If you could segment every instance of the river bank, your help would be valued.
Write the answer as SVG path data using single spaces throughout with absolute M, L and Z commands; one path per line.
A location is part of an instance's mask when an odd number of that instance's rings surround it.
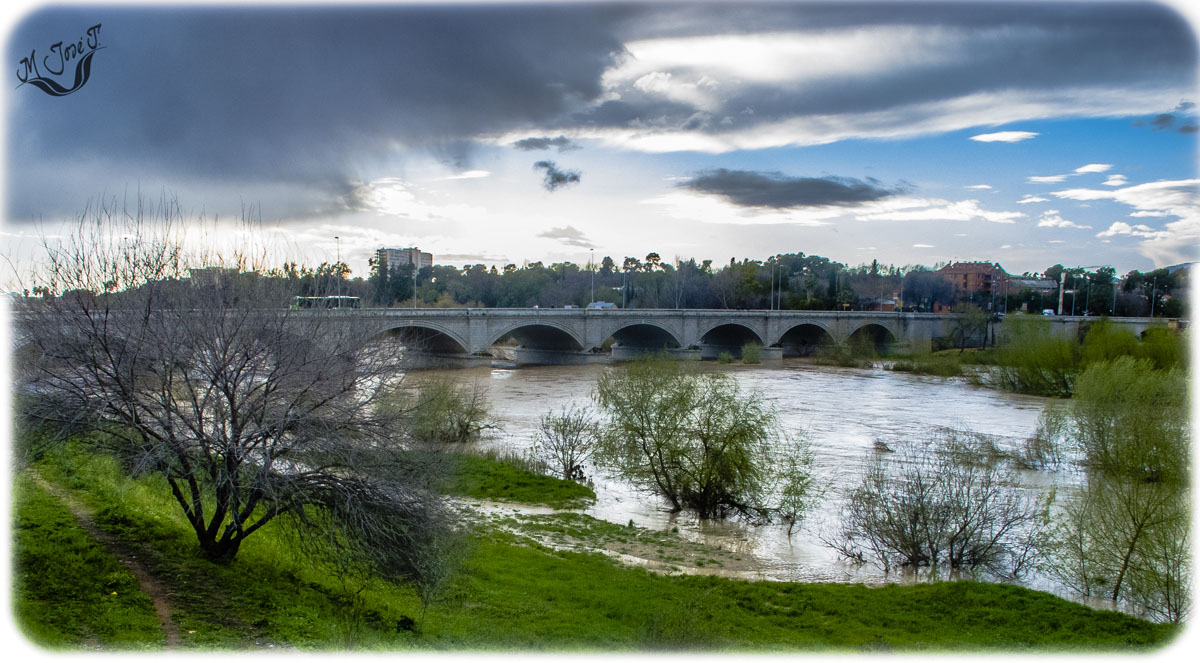
M 563 549 L 553 543 L 575 538 L 619 544 L 619 538 L 708 565 L 722 563 L 695 546 L 669 544 L 676 531 L 648 532 L 573 516 L 477 518 L 457 571 L 426 612 L 410 587 L 371 580 L 359 582 L 327 573 L 302 556 L 283 528 L 269 526 L 248 541 L 232 564 L 214 564 L 197 555 L 194 537 L 156 478 L 125 479 L 114 462 L 70 452 L 46 457 L 38 472 L 93 510 L 94 524 L 134 547 L 139 560 L 166 585 L 183 650 L 267 649 L 409 651 L 511 651 L 636 652 L 640 651 L 837 652 L 917 651 L 1022 652 L 1144 651 L 1167 644 L 1179 628 L 1153 624 L 1114 612 L 1099 611 L 1019 587 L 963 581 L 873 588 L 857 584 L 749 582 L 715 576 L 651 573 L 615 556 Z M 79 530 L 38 484 L 22 479 L 17 482 L 15 595 L 18 621 L 39 646 L 72 649 L 157 650 L 167 641 L 148 628 L 153 608 L 124 577 L 112 555 L 93 548 L 84 558 L 57 549 L 63 534 Z M 56 588 L 57 600 L 40 603 L 29 593 L 47 582 Z M 29 564 L 29 553 L 55 564 Z M 135 633 L 122 626 L 132 620 L 141 625 Z M 540 531 L 547 537 L 541 543 L 526 534 Z M 125 608 L 107 610 L 120 597 Z

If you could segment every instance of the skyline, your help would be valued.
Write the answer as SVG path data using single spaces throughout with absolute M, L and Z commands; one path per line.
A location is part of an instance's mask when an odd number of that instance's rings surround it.
M 443 264 L 587 261 L 591 255 L 712 259 L 715 265 L 800 251 L 845 263 L 924 264 L 976 260 L 997 262 L 1016 275 L 1053 266 L 1114 266 L 1119 274 L 1195 260 L 1200 237 L 1195 30 L 1170 4 L 1083 3 L 663 4 L 370 5 L 350 8 L 278 5 L 241 9 L 213 6 L 107 6 L 39 9 L 9 25 L 6 53 L 10 65 L 101 25 L 87 83 L 67 96 L 53 96 L 13 78 L 7 97 L 4 251 L 19 261 L 46 235 L 99 199 L 175 196 L 195 223 L 188 232 L 206 241 L 245 242 L 229 227 L 247 211 L 261 220 L 265 244 L 283 244 L 289 258 L 316 265 L 340 254 L 358 276 L 379 247 L 418 246 Z

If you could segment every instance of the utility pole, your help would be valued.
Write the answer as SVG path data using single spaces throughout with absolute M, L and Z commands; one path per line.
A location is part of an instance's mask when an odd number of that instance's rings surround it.
M 769 298 L 768 297 L 769 310 L 774 311 L 775 286 L 775 275 L 776 267 L 773 262 L 771 265 L 770 277 Z
M 335 295 L 340 297 L 340 236 L 335 236 L 336 256 L 336 263 L 334 267 L 335 271 Z M 340 300 L 337 301 L 340 308 Z
M 1056 311 L 1057 315 L 1062 315 L 1063 300 L 1065 280 L 1065 270 L 1062 272 L 1060 272 L 1060 282 L 1058 302 L 1058 307 Z
M 1153 318 L 1154 314 L 1155 305 L 1157 297 L 1156 296 L 1156 287 L 1157 277 L 1153 277 L 1153 285 L 1151 301 L 1150 317 Z

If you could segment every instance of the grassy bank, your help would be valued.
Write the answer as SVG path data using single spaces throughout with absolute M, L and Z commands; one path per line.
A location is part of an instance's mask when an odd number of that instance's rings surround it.
M 595 500 L 595 493 L 586 486 L 574 481 L 568 481 L 525 470 L 511 463 L 496 459 L 466 454 L 451 456 L 451 473 L 445 490 L 449 494 L 474 498 L 543 505 L 555 508 L 580 508 Z
M 14 503 L 12 581 L 14 618 L 30 639 L 48 648 L 72 648 L 80 645 L 121 649 L 154 649 L 165 645 L 165 638 L 149 598 L 139 590 L 135 578 L 121 563 L 88 535 L 62 503 L 25 475 L 14 480 Z
M 1176 629 L 1111 612 L 1097 611 L 1041 593 L 1014 587 L 967 582 L 873 588 L 855 585 L 748 582 L 711 576 L 663 575 L 621 565 L 607 555 L 560 549 L 559 543 L 573 539 L 662 549 L 665 561 L 721 562 L 715 555 L 673 543 L 678 535 L 604 523 L 576 514 L 490 524 L 477 515 L 466 556 L 443 595 L 420 620 L 420 602 L 409 587 L 379 582 L 344 582 L 299 557 L 286 530 L 270 525 L 249 539 L 231 565 L 212 564 L 197 554 L 194 538 L 157 478 L 126 479 L 112 461 L 72 452 L 47 455 L 37 467 L 51 481 L 70 490 L 95 510 L 96 524 L 139 547 L 139 557 L 169 588 L 185 648 L 295 647 L 300 649 L 645 651 L 687 649 L 761 651 L 953 650 L 958 651 L 1118 651 L 1154 647 L 1169 641 Z M 54 506 L 23 499 L 18 506 L 19 529 L 40 529 L 54 542 L 71 523 L 49 516 Z M 47 639 L 43 612 L 23 610 L 22 623 L 28 637 L 41 644 L 84 645 L 85 637 L 77 630 Z M 146 626 L 145 610 L 129 612 L 129 638 L 104 643 L 121 649 L 159 646 L 161 637 Z M 54 564 L 21 567 L 27 586 L 64 579 Z M 18 537 L 18 558 L 58 559 L 57 548 Z M 71 573 L 77 580 L 105 577 L 104 566 L 87 566 Z M 405 628 L 408 618 L 417 619 L 416 632 Z

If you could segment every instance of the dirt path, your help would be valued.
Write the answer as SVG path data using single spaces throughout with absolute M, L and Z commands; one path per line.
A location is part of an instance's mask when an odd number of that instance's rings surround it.
M 134 576 L 142 592 L 150 597 L 166 637 L 166 648 L 170 650 L 177 649 L 181 641 L 181 633 L 172 621 L 172 613 L 166 588 L 158 579 L 151 575 L 144 565 L 136 559 L 136 552 L 129 546 L 110 534 L 100 529 L 94 522 L 92 510 L 71 496 L 65 491 L 47 481 L 34 470 L 28 469 L 30 476 L 44 489 L 63 503 L 73 515 L 81 527 L 94 539 L 106 548 L 126 566 Z

